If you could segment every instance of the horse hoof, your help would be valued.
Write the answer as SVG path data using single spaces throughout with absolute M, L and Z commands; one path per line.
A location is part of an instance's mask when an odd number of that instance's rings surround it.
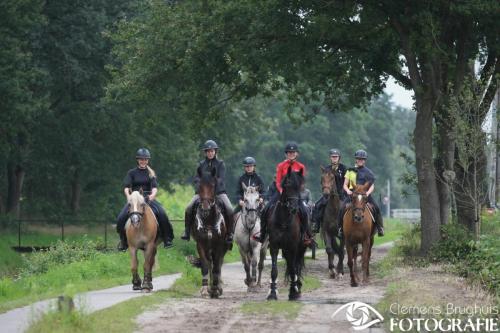
M 133 285 L 133 290 L 135 291 L 139 290 L 143 290 L 142 289 L 141 285 Z
M 151 289 L 147 288 L 142 288 L 142 292 L 145 293 L 150 293 L 151 291 Z
M 330 278 L 335 279 L 336 275 L 334 271 L 332 270 L 330 270 L 329 273 Z
M 210 290 L 210 298 L 214 299 L 219 298 L 219 297 L 221 294 L 218 288 Z
M 344 276 L 345 275 L 341 273 L 337 275 L 337 279 L 342 280 L 343 280 Z
M 209 296 L 208 288 L 207 286 L 203 286 L 200 290 L 200 293 L 203 298 L 204 296 L 204 298 Z
M 244 282 L 246 286 L 249 286 L 249 280 L 245 279 Z
M 351 287 L 358 287 L 358 283 L 356 282 L 351 282 Z
M 277 295 L 274 293 L 270 293 L 267 297 L 267 299 L 268 301 L 273 300 L 278 300 Z

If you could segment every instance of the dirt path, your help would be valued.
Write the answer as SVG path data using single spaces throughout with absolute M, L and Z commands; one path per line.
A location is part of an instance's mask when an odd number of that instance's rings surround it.
M 250 301 L 266 302 L 270 269 L 267 263 L 263 276 L 263 288 L 256 293 L 247 293 L 244 283 L 244 271 L 241 263 L 227 264 L 223 266 L 222 275 L 224 282 L 224 292 L 221 298 L 216 300 L 202 298 L 198 296 L 179 300 L 169 300 L 153 310 L 141 314 L 137 319 L 138 326 L 140 332 L 195 332 L 214 333 L 235 331 L 240 332 L 274 332 L 280 331 L 295 332 L 354 332 L 345 317 L 344 312 L 340 313 L 332 319 L 331 315 L 343 305 L 352 301 L 358 301 L 370 304 L 375 304 L 383 297 L 386 283 L 375 277 L 373 273 L 369 285 L 352 288 L 349 284 L 348 267 L 343 280 L 333 280 L 328 277 L 326 254 L 322 254 L 315 260 L 307 260 L 306 265 L 306 274 L 314 276 L 321 281 L 321 287 L 309 292 L 304 292 L 301 301 L 303 306 L 297 318 L 293 319 L 288 319 L 282 316 L 260 315 L 241 313 L 241 305 Z M 373 262 L 381 259 L 387 252 L 391 245 L 375 247 L 372 254 Z M 374 326 L 361 332 L 385 332 L 380 326 Z M 287 290 L 282 289 L 278 296 L 280 300 L 287 300 Z M 278 280 L 282 280 L 282 274 Z

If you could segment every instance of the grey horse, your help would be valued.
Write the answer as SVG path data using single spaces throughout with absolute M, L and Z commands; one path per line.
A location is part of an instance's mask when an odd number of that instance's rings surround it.
M 239 248 L 239 250 L 246 274 L 245 283 L 248 287 L 247 291 L 251 292 L 256 290 L 257 287 L 261 287 L 261 278 L 268 245 L 268 239 L 262 244 L 253 238 L 260 233 L 261 225 L 258 209 L 260 202 L 258 188 L 242 184 L 244 192 L 244 205 L 241 214 L 237 217 L 235 231 L 235 240 Z M 258 266 L 258 279 L 257 276 L 257 264 Z

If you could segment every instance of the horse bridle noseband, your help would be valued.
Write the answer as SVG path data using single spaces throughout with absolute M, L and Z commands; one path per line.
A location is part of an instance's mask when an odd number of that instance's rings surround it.
M 364 208 L 356 207 L 352 207 L 352 212 L 354 215 L 355 211 L 361 211 L 363 215 L 365 211 L 367 206 L 367 201 L 363 207 Z M 353 192 L 352 197 L 362 195 L 363 197 L 367 197 L 367 195 L 365 193 Z

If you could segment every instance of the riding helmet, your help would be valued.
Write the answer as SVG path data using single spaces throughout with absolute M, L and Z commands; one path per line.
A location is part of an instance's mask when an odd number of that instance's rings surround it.
M 340 150 L 333 148 L 334 149 L 330 149 L 329 154 L 330 152 L 330 156 L 337 156 L 341 157 L 341 155 Z
M 299 152 L 298 144 L 296 142 L 292 141 L 291 141 L 287 143 L 285 147 L 285 153 L 290 152 Z
M 214 140 L 207 140 L 204 144 L 202 150 L 206 151 L 207 150 L 212 149 L 216 150 L 219 149 L 219 148 L 217 144 Z
M 247 156 L 249 157 L 245 157 L 243 161 L 243 165 L 246 166 L 252 165 L 254 166 L 256 165 L 256 161 L 253 157 Z
M 367 159 L 367 155 L 368 156 L 366 151 L 364 150 L 359 150 L 355 152 L 354 157 L 358 159 Z
M 151 157 L 150 151 L 146 148 L 139 148 L 136 153 L 136 159 L 142 158 L 146 159 L 150 159 Z

